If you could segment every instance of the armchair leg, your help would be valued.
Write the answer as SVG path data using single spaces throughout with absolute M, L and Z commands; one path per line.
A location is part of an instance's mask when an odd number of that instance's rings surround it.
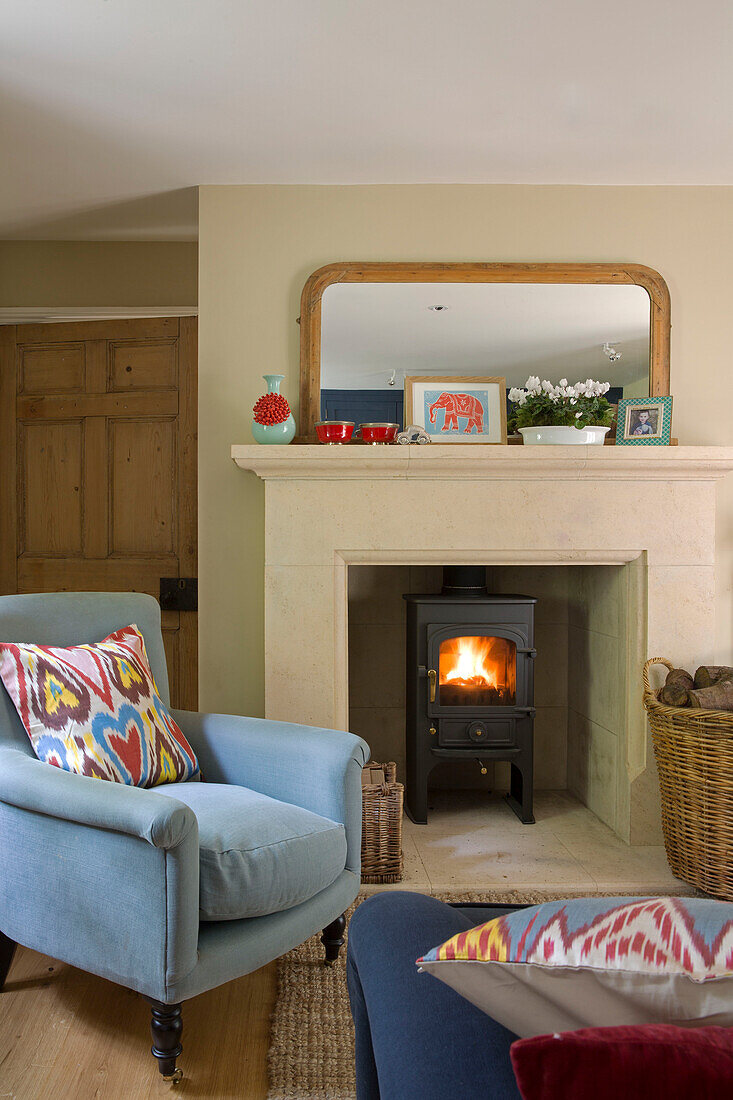
M 181 1037 L 183 1028 L 182 1019 L 182 1004 L 167 1005 L 152 999 L 148 998 L 151 1008 L 151 1031 L 153 1042 L 152 1053 L 157 1060 L 159 1071 L 165 1081 L 179 1082 L 183 1076 L 183 1071 L 176 1067 L 176 1059 L 182 1053 Z
M 325 965 L 330 967 L 333 966 L 338 958 L 340 949 L 344 943 L 344 934 L 346 922 L 346 917 L 343 913 L 324 929 L 321 937 L 321 941 L 325 949 Z
M 1 991 L 10 968 L 17 944 L 12 940 L 0 932 L 0 991 Z

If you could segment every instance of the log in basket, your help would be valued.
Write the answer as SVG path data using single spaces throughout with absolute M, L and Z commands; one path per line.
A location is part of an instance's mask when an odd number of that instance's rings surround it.
M 664 841 L 670 867 L 676 876 L 717 898 L 733 902 L 733 712 L 668 706 L 659 702 L 659 692 L 652 689 L 648 672 L 654 664 L 662 664 L 670 671 L 674 666 L 664 658 L 655 657 L 646 662 L 643 669 L 644 703 L 648 713 L 659 777 Z

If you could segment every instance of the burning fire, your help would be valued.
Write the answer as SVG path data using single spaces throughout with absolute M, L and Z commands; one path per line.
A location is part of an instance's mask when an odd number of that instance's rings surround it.
M 499 662 L 490 660 L 490 652 L 494 647 L 495 639 L 483 637 L 469 636 L 456 638 L 441 646 L 440 661 L 440 683 L 453 684 L 457 686 L 498 688 L 499 684 L 498 676 Z M 500 662 L 506 671 L 506 658 Z
M 473 637 L 451 638 L 440 645 L 440 683 L 453 688 L 476 688 L 497 691 L 502 695 L 515 692 L 516 650 L 514 644 L 505 638 Z

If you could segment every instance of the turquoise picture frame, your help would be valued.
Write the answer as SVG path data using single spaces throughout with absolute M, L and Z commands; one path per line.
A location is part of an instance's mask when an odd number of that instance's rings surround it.
M 618 403 L 616 445 L 637 446 L 669 445 L 671 436 L 672 405 L 673 401 L 672 396 L 623 398 Z

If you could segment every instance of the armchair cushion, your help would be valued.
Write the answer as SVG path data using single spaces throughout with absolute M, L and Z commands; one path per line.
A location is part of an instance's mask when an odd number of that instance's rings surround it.
M 346 862 L 346 840 L 344 826 L 312 812 L 242 787 L 225 784 L 190 782 L 164 785 L 155 791 L 187 804 L 198 820 L 200 856 L 200 919 L 207 921 L 233 920 L 267 915 L 285 910 L 308 900 L 333 883 L 344 870 Z
M 0 675 L 39 759 L 70 772 L 145 788 L 199 776 L 196 756 L 159 695 L 151 671 L 142 634 L 135 625 L 123 627 L 97 643 L 65 647 L 0 642 Z

